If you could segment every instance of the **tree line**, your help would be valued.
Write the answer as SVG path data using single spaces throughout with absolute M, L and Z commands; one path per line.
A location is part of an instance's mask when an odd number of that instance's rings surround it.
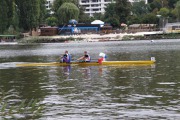
M 110 24 L 114 27 L 120 27 L 121 24 L 124 23 L 128 25 L 133 24 L 142 24 L 140 23 L 149 24 L 158 24 L 159 19 L 167 20 L 170 22 L 176 22 L 180 20 L 180 0 L 149 0 L 147 5 L 144 1 L 139 2 L 131 3 L 126 0 L 115 0 L 116 2 L 108 4 L 105 10 L 104 14 L 99 13 L 95 13 L 94 16 L 89 16 L 84 13 L 85 8 L 84 8 L 78 4 L 78 0 L 55 0 L 51 7 L 53 9 L 47 10 L 46 7 L 46 0 L 1 0 L 0 5 L 0 34 L 5 34 L 10 32 L 14 34 L 20 32 L 24 32 L 32 30 L 33 28 L 37 28 L 40 24 L 45 23 L 51 26 L 56 26 L 61 24 L 68 24 L 69 19 L 76 19 L 80 23 L 89 23 L 96 19 L 99 19 L 106 22 Z M 50 12 L 53 11 L 53 13 Z

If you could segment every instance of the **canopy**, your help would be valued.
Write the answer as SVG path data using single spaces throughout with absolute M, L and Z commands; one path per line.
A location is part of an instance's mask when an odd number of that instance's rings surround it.
M 100 24 L 101 26 L 101 28 L 104 24 L 104 22 L 100 20 L 93 20 L 95 21 L 91 22 L 91 24 Z

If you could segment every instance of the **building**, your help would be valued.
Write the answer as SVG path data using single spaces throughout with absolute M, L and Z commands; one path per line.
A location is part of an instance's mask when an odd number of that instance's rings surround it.
M 176 23 L 167 23 L 163 29 L 164 32 L 167 33 L 180 33 L 180 23 L 178 22 Z
M 85 11 L 84 12 L 90 16 L 93 16 L 93 14 L 98 13 L 103 13 L 101 14 L 105 13 L 105 8 L 107 5 L 108 4 L 116 1 L 114 0 L 79 0 L 79 5 L 84 7 L 85 9 Z
M 130 3 L 135 2 L 145 1 L 145 4 L 149 3 L 148 2 L 148 0 L 129 0 L 129 2 L 132 2 Z
M 49 10 L 50 10 L 50 14 L 54 13 L 51 11 L 51 9 L 52 5 L 54 1 L 55 0 L 47 0 L 46 3 L 46 9 Z
M 105 12 L 105 7 L 110 3 L 112 3 L 116 1 L 114 0 L 79 0 L 79 5 L 84 7 L 85 9 L 85 11 L 84 12 L 90 16 L 94 16 L 92 15 L 96 13 L 100 13 L 104 14 Z M 51 10 L 51 7 L 54 1 L 55 0 L 47 0 L 46 7 L 48 10 Z M 129 0 L 129 2 L 136 2 L 145 1 L 146 5 L 148 2 L 148 0 Z
M 104 14 L 105 12 L 105 8 L 107 5 L 107 4 L 115 2 L 115 0 L 79 0 L 79 5 L 84 7 L 85 9 L 85 11 L 84 12 L 90 16 L 94 16 L 92 15 L 96 13 L 100 13 Z M 136 2 L 145 1 L 146 5 L 148 2 L 148 0 L 129 0 L 129 2 Z

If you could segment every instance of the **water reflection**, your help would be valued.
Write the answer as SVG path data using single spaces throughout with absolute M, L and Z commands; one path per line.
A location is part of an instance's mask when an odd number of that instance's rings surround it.
M 90 43 L 54 44 L 27 45 L 1 46 L 0 49 L 0 88 L 5 91 L 14 90 L 10 94 L 16 95 L 19 97 L 14 101 L 19 101 L 25 99 L 41 99 L 40 104 L 45 104 L 45 108 L 42 113 L 37 119 L 43 120 L 48 119 L 124 119 L 179 119 L 179 103 L 180 55 L 179 56 L 180 48 L 180 42 L 176 42 L 175 40 L 162 42 L 162 40 L 153 42 L 153 44 L 148 41 L 125 41 L 101 43 Z M 17 67 L 13 66 L 14 63 L 27 62 L 54 62 L 59 55 L 65 49 L 69 49 L 72 55 L 80 56 L 85 47 L 89 51 L 94 58 L 98 58 L 98 53 L 104 51 L 109 55 L 108 60 L 149 60 L 151 56 L 155 56 L 157 61 L 155 67 L 149 66 L 88 66 L 84 67 L 80 66 L 71 66 L 25 67 Z M 13 98 L 9 98 L 10 102 L 14 100 Z

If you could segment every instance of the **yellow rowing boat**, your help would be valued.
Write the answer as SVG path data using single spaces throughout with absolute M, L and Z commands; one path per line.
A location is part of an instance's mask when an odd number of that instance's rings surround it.
M 16 64 L 16 66 L 21 67 L 36 66 L 63 66 L 72 65 L 87 66 L 93 66 L 108 65 L 106 66 L 113 65 L 150 65 L 155 63 L 155 59 L 154 58 L 150 60 L 146 60 L 130 61 L 103 61 L 102 63 L 94 62 L 79 62 L 63 63 L 57 62 L 41 63 L 26 63 Z

